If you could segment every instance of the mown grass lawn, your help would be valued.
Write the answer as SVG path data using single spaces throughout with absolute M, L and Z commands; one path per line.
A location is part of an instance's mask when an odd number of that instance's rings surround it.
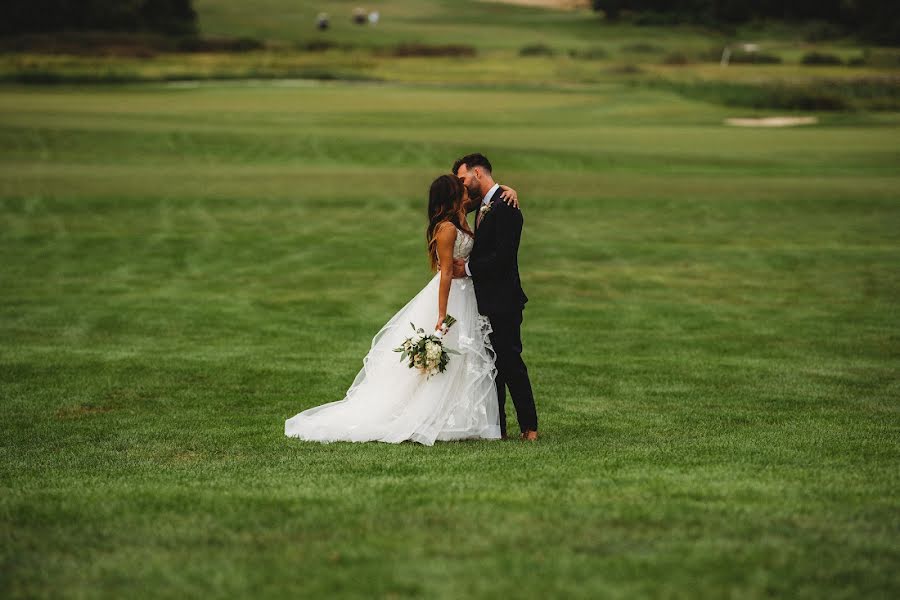
M 820 127 L 779 130 L 732 129 L 720 124 L 732 112 L 664 93 L 611 84 L 587 91 L 512 91 L 368 84 L 212 85 L 193 87 L 0 89 L 0 536 L 0 588 L 6 597 L 238 596 L 381 597 L 895 597 L 900 591 L 898 399 L 900 359 L 900 173 L 896 114 L 825 116 Z M 283 420 L 308 407 L 343 397 L 374 332 L 429 279 L 423 238 L 426 185 L 464 151 L 487 152 L 500 180 L 519 189 L 526 217 L 521 273 L 529 296 L 523 339 L 541 417 L 541 442 L 321 445 L 283 437 Z

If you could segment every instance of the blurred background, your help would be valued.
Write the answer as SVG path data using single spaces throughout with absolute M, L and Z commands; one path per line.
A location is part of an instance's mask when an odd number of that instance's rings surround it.
M 900 298 L 900 26 L 895 3 L 871 1 L 581 1 L 7 0 L 0 9 L 0 536 L 0 589 L 5 597 L 237 596 L 390 597 L 896 597 L 900 590 L 898 532 Z M 542 424 L 539 444 L 306 444 L 283 437 L 283 421 L 304 409 L 344 397 L 377 330 L 430 279 L 424 239 L 427 186 L 464 153 L 489 155 L 498 180 L 517 189 L 526 221 L 519 266 L 529 299 L 522 336 Z
M 510 84 L 590 83 L 620 79 L 671 86 L 680 91 L 756 108 L 845 109 L 850 107 L 891 108 L 890 76 L 897 67 L 898 19 L 889 2 L 858 0 L 756 2 L 707 0 L 678 2 L 549 0 L 432 2 L 385 0 L 362 4 L 342 1 L 294 2 L 287 0 L 230 1 L 226 0 L 154 0 L 70 2 L 63 0 L 7 1 L 2 22 L 3 80 L 26 82 L 116 82 L 295 77 L 326 80 L 417 81 Z M 833 90 L 829 97 L 821 81 L 825 78 L 866 87 L 867 91 Z M 776 97 L 769 88 L 788 79 L 804 85 L 785 97 Z M 762 94 L 736 93 L 751 82 L 769 92 Z M 757 67 L 719 72 L 708 67 L 721 65 Z

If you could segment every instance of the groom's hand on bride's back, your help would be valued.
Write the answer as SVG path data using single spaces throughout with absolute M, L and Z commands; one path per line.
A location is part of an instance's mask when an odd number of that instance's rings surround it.
M 461 259 L 454 259 L 453 264 L 453 278 L 462 278 L 467 276 L 465 269 L 465 260 Z

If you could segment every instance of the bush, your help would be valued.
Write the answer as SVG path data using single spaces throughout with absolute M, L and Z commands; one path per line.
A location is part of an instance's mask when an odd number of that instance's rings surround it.
M 900 110 L 900 82 L 891 77 L 866 77 L 852 80 L 823 81 L 822 85 L 827 86 L 832 90 L 850 99 L 855 106 L 872 110 L 884 110 L 895 111 Z
M 0 51 L 37 53 L 42 54 L 63 54 L 89 56 L 114 56 L 140 58 L 150 58 L 161 52 L 170 52 L 175 50 L 175 41 L 171 38 L 155 34 L 129 34 L 113 32 L 67 32 L 56 34 L 28 34 L 17 36 L 0 36 Z
M 335 42 L 328 40 L 313 40 L 311 41 L 297 44 L 296 48 L 302 51 L 313 52 L 324 52 L 329 50 L 341 48 L 342 46 Z
M 900 107 L 900 84 L 890 77 L 870 77 L 850 80 L 816 80 L 801 84 L 774 83 L 770 84 L 753 84 L 716 81 L 704 81 L 682 82 L 661 79 L 646 83 L 653 87 L 671 90 L 689 98 L 731 106 L 748 108 L 813 111 L 843 111 L 860 109 L 897 111 Z
M 173 37 L 148 33 L 94 32 L 67 32 L 55 34 L 30 34 L 6 37 L 0 37 L 0 51 L 27 52 L 46 54 L 66 54 L 92 56 L 110 56 L 144 58 L 150 58 L 160 53 L 183 52 L 245 52 L 264 48 L 263 42 L 252 38 L 204 38 L 192 36 L 182 37 Z
M 733 52 L 730 58 L 730 63 L 743 64 L 779 64 L 783 62 L 780 56 L 773 54 L 761 52 Z
M 71 73 L 38 68 L 36 69 L 29 69 L 0 76 L 0 80 L 18 83 L 36 85 L 79 84 L 118 84 L 138 82 L 142 78 L 135 72 L 99 71 Z
M 607 70 L 612 74 L 634 75 L 643 73 L 643 70 L 639 66 L 632 64 L 624 64 L 620 65 L 616 65 Z
M 802 58 L 802 64 L 812 66 L 839 65 L 843 64 L 843 61 L 837 56 L 832 54 L 816 52 L 812 52 L 805 54 Z
M 642 42 L 640 43 L 635 43 L 622 46 L 621 50 L 626 53 L 643 54 L 656 54 L 663 53 L 665 49 L 663 47 L 647 43 Z
M 541 43 L 526 45 L 519 50 L 519 56 L 527 57 L 536 56 L 555 56 L 555 51 L 550 47 Z
M 729 59 L 729 64 L 779 64 L 783 62 L 781 57 L 775 54 L 763 52 L 747 52 L 739 47 L 732 50 Z M 713 47 L 708 50 L 701 53 L 700 60 L 719 63 L 723 54 L 723 48 L 719 47 Z
M 388 54 L 397 57 L 473 57 L 477 54 L 476 50 L 473 46 L 457 44 L 443 45 L 432 45 L 420 43 L 407 43 L 400 44 L 388 50 Z
M 606 50 L 600 47 L 595 47 L 581 50 L 569 50 L 569 56 L 576 59 L 589 60 L 599 60 L 607 58 L 608 54 Z
M 264 48 L 264 43 L 256 39 L 247 37 L 235 38 L 211 38 L 187 37 L 179 40 L 176 45 L 176 49 L 181 52 L 247 52 Z
M 663 58 L 662 63 L 666 65 L 685 65 L 690 64 L 691 60 L 685 53 L 681 52 L 673 52 L 668 54 Z

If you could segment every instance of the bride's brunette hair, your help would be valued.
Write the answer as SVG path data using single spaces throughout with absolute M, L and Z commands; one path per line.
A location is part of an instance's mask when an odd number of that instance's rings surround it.
M 432 270 L 436 271 L 438 267 L 435 232 L 440 224 L 446 221 L 472 235 L 465 217 L 466 211 L 464 202 L 465 198 L 465 187 L 458 177 L 449 174 L 441 176 L 434 180 L 430 187 L 428 209 L 428 216 L 429 222 L 426 233 L 427 246 Z

